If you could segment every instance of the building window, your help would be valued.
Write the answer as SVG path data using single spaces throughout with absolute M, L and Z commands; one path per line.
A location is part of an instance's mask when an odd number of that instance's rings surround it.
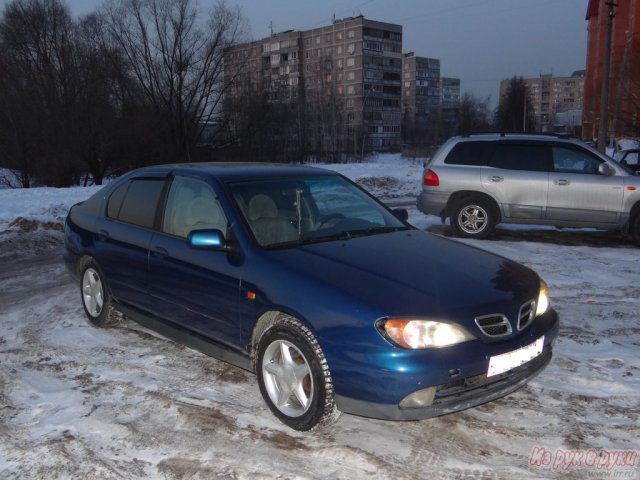
M 347 108 L 353 108 L 354 106 L 354 100 L 352 98 L 348 98 L 346 104 Z
M 355 95 L 355 87 L 351 85 L 347 87 L 347 94 L 350 95 Z
M 355 43 L 352 43 L 348 45 L 348 52 L 349 54 L 353 54 L 355 51 Z
M 349 81 L 355 80 L 355 72 L 353 71 L 349 71 L 351 72 L 347 72 L 347 80 L 351 80 Z
M 336 40 L 342 40 L 343 38 L 343 33 L 341 32 L 337 32 L 336 35 Z
M 338 59 L 337 61 L 337 65 L 339 69 L 342 69 L 343 67 L 343 61 L 342 59 Z
M 349 30 L 347 33 L 347 38 L 350 38 L 351 39 L 355 37 L 355 31 L 353 30 Z
M 347 67 L 351 67 L 355 66 L 355 59 L 353 58 L 348 58 L 346 62 Z
M 325 41 L 326 43 L 330 43 L 331 41 L 331 34 L 326 34 L 325 37 Z
M 339 55 L 343 54 L 343 48 L 341 45 L 337 47 L 337 54 Z
M 320 44 L 321 40 L 320 36 L 318 36 L 315 38 L 315 42 L 318 46 Z

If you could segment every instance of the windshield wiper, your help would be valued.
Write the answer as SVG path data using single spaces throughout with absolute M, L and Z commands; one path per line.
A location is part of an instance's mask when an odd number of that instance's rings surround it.
M 408 230 L 410 227 L 402 226 L 397 227 L 383 226 L 376 226 L 363 229 L 351 230 L 343 232 L 351 237 L 364 236 L 374 235 L 376 234 L 389 233 L 399 231 Z
M 311 244 L 339 240 L 349 240 L 356 237 L 373 235 L 398 231 L 410 230 L 410 228 L 405 226 L 394 227 L 382 226 L 360 229 L 348 230 L 326 235 L 314 236 L 304 236 L 296 240 L 295 240 L 269 245 L 265 248 L 274 249 Z

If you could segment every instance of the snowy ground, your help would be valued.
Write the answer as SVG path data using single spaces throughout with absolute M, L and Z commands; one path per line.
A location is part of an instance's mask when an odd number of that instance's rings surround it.
M 304 434 L 290 430 L 277 421 L 263 403 L 253 375 L 162 338 L 125 319 L 117 329 L 93 329 L 84 319 L 77 286 L 68 278 L 61 263 L 61 222 L 69 206 L 96 191 L 96 187 L 72 189 L 0 190 L 0 478 L 222 478 L 235 479 L 484 478 L 639 478 L 640 420 L 640 250 L 617 235 L 592 231 L 557 232 L 553 229 L 503 228 L 491 240 L 466 242 L 533 266 L 550 285 L 552 300 L 561 317 L 561 331 L 550 366 L 529 385 L 506 398 L 456 414 L 417 422 L 385 422 L 344 415 L 336 425 L 324 432 Z M 391 202 L 413 201 L 420 185 L 421 161 L 381 155 L 375 162 L 332 166 Z M 409 206 L 410 223 L 441 235 L 450 235 L 448 227 Z M 588 468 L 572 454 L 601 453 L 600 460 Z M 632 452 L 611 469 L 603 461 L 621 452 Z

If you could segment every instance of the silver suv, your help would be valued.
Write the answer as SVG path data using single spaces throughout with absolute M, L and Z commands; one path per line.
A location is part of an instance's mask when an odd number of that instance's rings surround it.
M 483 238 L 490 234 L 498 223 L 542 224 L 563 227 L 589 227 L 612 230 L 616 229 L 632 236 L 640 244 L 640 176 L 578 140 L 549 135 L 501 134 L 483 134 L 449 139 L 425 166 L 422 191 L 417 200 L 418 209 L 426 214 L 439 215 L 443 221 L 448 217 L 455 234 L 462 237 Z

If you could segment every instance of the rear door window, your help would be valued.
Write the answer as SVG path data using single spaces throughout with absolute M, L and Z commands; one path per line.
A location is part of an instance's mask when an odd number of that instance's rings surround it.
M 550 171 L 551 156 L 549 146 L 541 144 L 498 143 L 494 151 L 491 159 L 490 166 L 497 168 L 509 170 L 519 170 L 545 172 Z
M 128 223 L 146 228 L 152 228 L 154 224 L 158 201 L 159 201 L 164 183 L 164 179 L 135 179 L 122 186 L 117 188 L 111 196 L 108 203 L 107 212 L 109 217 Z

